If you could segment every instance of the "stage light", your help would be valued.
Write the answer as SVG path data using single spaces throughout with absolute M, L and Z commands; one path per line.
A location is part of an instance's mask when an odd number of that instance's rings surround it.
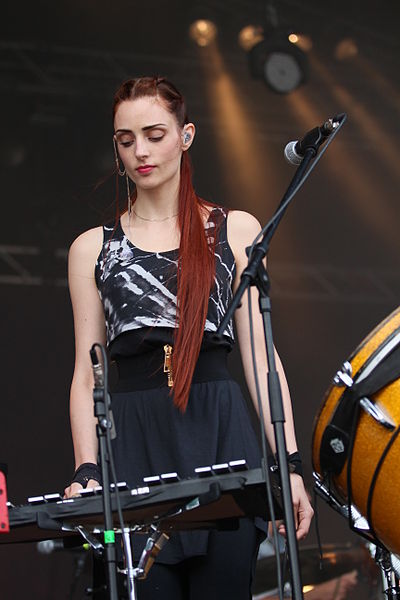
M 345 38 L 338 42 L 335 48 L 334 55 L 337 60 L 348 60 L 357 56 L 358 52 L 358 47 L 356 43 L 353 39 L 349 38 Z
M 254 78 L 263 78 L 269 87 L 277 93 L 286 94 L 294 90 L 298 87 L 306 80 L 308 69 L 308 61 L 303 51 L 294 43 L 289 41 L 287 32 L 280 30 L 273 30 L 264 34 L 264 39 L 252 47 L 249 53 L 249 58 L 250 72 Z
M 294 42 L 298 48 L 299 48 L 304 52 L 308 52 L 312 49 L 313 45 L 313 43 L 311 37 L 307 35 L 299 33 L 293 35 L 297 36 L 295 37 L 298 39 Z
M 211 20 L 200 19 L 195 21 L 190 25 L 189 32 L 191 39 L 195 41 L 199 46 L 204 47 L 209 45 L 216 39 L 217 33 L 217 27 Z
M 310 36 L 304 34 L 298 33 L 293 33 L 295 32 L 288 34 L 288 39 L 290 43 L 294 44 L 303 51 L 305 52 L 309 52 L 312 48 L 313 44 L 311 39 Z
M 262 26 L 248 25 L 240 30 L 238 37 L 239 45 L 246 51 L 248 51 L 258 43 L 264 39 Z

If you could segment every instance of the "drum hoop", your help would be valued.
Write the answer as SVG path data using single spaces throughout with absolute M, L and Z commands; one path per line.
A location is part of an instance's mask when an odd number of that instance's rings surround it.
M 393 320 L 396 315 L 400 313 L 400 305 L 394 311 L 387 316 L 384 320 L 377 324 L 374 328 L 358 345 L 355 349 L 348 357 L 349 362 L 358 355 L 363 348 L 377 335 L 379 331 L 383 329 L 391 320 Z
M 400 345 L 400 324 L 399 327 L 396 329 L 386 338 L 382 342 L 371 354 L 360 367 L 353 378 L 354 385 L 362 381 L 379 366 L 392 350 L 394 350 L 399 343 Z M 378 356 L 383 353 L 382 359 L 377 362 L 376 363 Z M 396 338 L 399 338 L 397 343 L 392 343 L 396 341 Z M 384 354 L 383 350 L 387 351 Z

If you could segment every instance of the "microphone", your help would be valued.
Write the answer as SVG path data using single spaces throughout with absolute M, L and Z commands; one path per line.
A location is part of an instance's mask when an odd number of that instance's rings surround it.
M 95 390 L 101 390 L 107 398 L 106 400 L 109 414 L 110 423 L 109 424 L 111 440 L 116 438 L 116 432 L 115 425 L 108 392 L 106 396 L 103 368 L 98 358 L 97 353 L 95 349 L 95 345 L 93 345 L 90 350 L 90 354 L 94 379 L 94 386 Z
M 94 346 L 93 345 L 90 351 L 90 354 L 92 365 L 94 380 L 94 388 L 104 388 L 104 375 L 102 366 L 98 359 Z
M 292 141 L 287 144 L 284 150 L 284 155 L 287 162 L 293 165 L 299 165 L 302 161 L 307 149 L 312 148 L 314 151 L 314 156 L 316 155 L 318 148 L 340 124 L 340 115 L 329 119 L 320 126 L 313 129 L 306 133 L 302 139 L 297 141 Z

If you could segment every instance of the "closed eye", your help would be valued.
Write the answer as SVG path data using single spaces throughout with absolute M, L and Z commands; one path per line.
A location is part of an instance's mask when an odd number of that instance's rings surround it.
M 133 145 L 134 144 L 134 140 L 123 141 L 119 140 L 119 145 L 123 147 L 129 147 Z M 163 136 L 151 136 L 147 139 L 151 142 L 159 142 L 165 137 Z

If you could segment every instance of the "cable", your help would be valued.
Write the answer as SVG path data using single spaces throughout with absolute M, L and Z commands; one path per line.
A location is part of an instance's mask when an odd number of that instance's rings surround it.
M 283 600 L 283 592 L 282 575 L 279 550 L 278 534 L 276 524 L 275 512 L 271 489 L 271 479 L 268 464 L 268 460 L 266 444 L 266 438 L 263 408 L 261 398 L 258 375 L 257 368 L 255 347 L 254 340 L 254 327 L 252 310 L 251 287 L 248 287 L 248 304 L 249 318 L 250 340 L 254 377 L 256 390 L 257 404 L 259 412 L 260 426 L 261 434 L 263 470 L 266 481 L 267 499 L 271 520 L 273 536 L 275 548 L 277 575 L 277 583 L 279 596 L 279 600 Z
M 251 286 L 247 288 L 248 302 L 250 342 L 257 403 L 259 414 L 262 446 L 263 468 L 266 481 L 267 497 L 271 519 L 276 555 L 277 581 L 278 585 L 279 599 L 283 600 L 282 567 L 280 560 L 278 537 L 273 500 L 271 490 L 271 483 L 268 465 L 264 417 L 257 368 L 256 355 L 254 337 L 254 327 L 252 309 Z M 345 122 L 347 117 L 344 112 L 339 126 L 335 129 L 328 139 L 322 150 L 316 157 L 314 161 L 294 189 L 255 238 L 249 250 L 248 257 L 250 262 L 251 257 L 258 240 L 271 228 L 276 224 L 292 199 L 305 182 L 326 150 Z

